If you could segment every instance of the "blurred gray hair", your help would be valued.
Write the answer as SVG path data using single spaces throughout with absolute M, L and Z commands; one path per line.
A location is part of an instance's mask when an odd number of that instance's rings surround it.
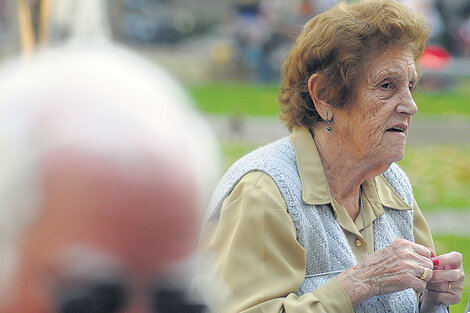
M 201 215 L 218 173 L 219 159 L 214 137 L 207 125 L 191 107 L 191 102 L 179 85 L 162 70 L 122 49 L 110 45 L 100 47 L 76 49 L 70 47 L 41 53 L 29 59 L 17 60 L 3 66 L 0 71 L 0 293 L 5 294 L 17 263 L 17 245 L 22 232 L 34 219 L 40 204 L 39 170 L 46 157 L 61 149 L 75 148 L 106 157 L 132 171 L 133 166 L 139 166 L 139 157 L 149 152 L 163 160 L 172 162 L 176 167 L 184 165 L 185 175 L 196 182 L 200 199 L 198 205 L 201 210 Z

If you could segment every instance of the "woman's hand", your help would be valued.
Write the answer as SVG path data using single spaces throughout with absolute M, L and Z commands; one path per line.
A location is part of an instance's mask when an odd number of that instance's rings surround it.
M 396 239 L 393 243 L 384 249 L 376 252 L 363 259 L 361 262 L 338 275 L 336 278 L 348 295 L 354 307 L 364 301 L 374 296 L 400 291 L 405 289 L 412 288 L 417 292 L 424 292 L 427 283 L 433 276 L 433 261 L 430 259 L 435 256 L 432 250 L 424 246 L 402 239 Z
M 426 288 L 423 294 L 422 311 L 427 312 L 432 312 L 432 308 L 435 307 L 440 306 L 440 303 L 447 305 L 457 304 L 461 298 L 465 276 L 462 263 L 462 255 L 457 252 L 449 252 L 451 253 L 444 254 L 437 257 L 439 261 L 439 265 L 434 268 L 432 279 L 428 281 Z

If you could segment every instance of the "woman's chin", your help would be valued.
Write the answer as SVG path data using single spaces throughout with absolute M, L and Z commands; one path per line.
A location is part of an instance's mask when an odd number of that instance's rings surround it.
M 406 141 L 402 141 L 397 143 L 396 142 L 390 143 L 386 145 L 382 144 L 383 149 L 384 147 L 383 153 L 384 152 L 382 160 L 385 162 L 390 163 L 397 162 L 403 159 L 403 158 L 405 154 L 405 147 Z
M 398 151 L 393 155 L 391 159 L 394 160 L 391 162 L 397 162 L 403 159 L 404 155 L 404 148 L 402 149 L 399 150 L 401 151 Z
M 370 166 L 371 164 L 371 170 L 376 174 L 374 175 L 379 175 L 386 171 L 390 166 L 392 163 L 400 161 L 404 156 L 404 152 L 397 151 L 396 153 L 390 154 L 385 155 L 379 158 L 374 158 L 369 161 Z

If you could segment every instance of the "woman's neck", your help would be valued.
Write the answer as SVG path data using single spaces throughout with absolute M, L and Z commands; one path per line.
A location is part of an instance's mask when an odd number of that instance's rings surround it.
M 318 129 L 312 132 L 313 138 L 317 148 L 320 157 L 331 194 L 338 203 L 346 209 L 353 220 L 354 220 L 359 211 L 359 195 L 360 187 L 363 182 L 376 176 L 382 173 L 388 168 L 389 164 L 382 163 L 378 164 L 365 160 L 353 152 L 349 150 L 347 143 L 339 141 L 333 134 L 322 131 L 324 129 Z

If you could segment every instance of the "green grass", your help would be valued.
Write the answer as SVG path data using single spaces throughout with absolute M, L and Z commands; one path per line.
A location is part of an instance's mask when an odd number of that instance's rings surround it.
M 464 269 L 466 277 L 470 277 L 470 238 L 466 237 L 450 236 L 435 236 L 434 240 L 436 248 L 436 252 L 438 255 L 452 251 L 456 251 L 460 252 L 463 256 L 463 261 Z M 461 302 L 455 305 L 451 306 L 450 312 L 463 313 L 469 298 L 470 282 L 468 278 L 465 281 L 463 293 Z
M 230 84 L 215 83 L 211 84 L 190 87 L 189 90 L 196 102 L 199 109 L 204 112 L 214 114 L 240 114 L 260 116 L 277 116 L 280 110 L 277 101 L 277 97 L 279 89 L 275 84 L 267 85 L 243 84 Z M 453 88 L 437 91 L 432 91 L 418 90 L 415 94 L 415 100 L 419 109 L 418 117 L 443 117 L 466 116 L 470 117 L 470 82 L 464 81 Z
M 223 165 L 225 170 L 229 168 L 232 164 L 244 155 L 251 151 L 255 149 L 256 147 L 255 145 L 251 145 L 236 143 L 229 143 L 225 142 L 227 143 L 222 143 L 221 147 L 222 153 L 222 159 Z
M 277 103 L 278 86 L 274 85 L 233 84 L 208 84 L 210 85 L 194 86 L 189 89 L 194 98 L 200 110 L 207 113 L 218 114 L 239 114 L 261 116 L 276 116 L 279 112 L 279 107 Z
M 420 207 L 423 211 L 427 211 L 445 208 L 450 208 L 458 210 L 464 210 L 470 208 L 470 147 L 466 146 L 423 146 L 407 146 L 404 159 L 398 163 L 405 171 L 409 177 L 413 187 L 415 197 Z M 222 143 L 223 165 L 227 168 L 240 157 L 257 147 L 254 145 L 246 145 L 238 143 Z
M 422 210 L 430 210 L 444 208 L 463 209 L 470 208 L 470 147 L 466 146 L 437 145 L 425 146 L 407 146 L 404 159 L 398 163 L 405 171 L 409 177 L 412 184 L 415 197 L 419 205 Z
M 468 82 L 464 82 L 459 86 L 455 88 L 447 90 L 429 92 L 423 91 L 416 91 L 414 98 L 419 110 L 418 116 L 449 117 L 462 116 L 470 116 L 470 85 Z

